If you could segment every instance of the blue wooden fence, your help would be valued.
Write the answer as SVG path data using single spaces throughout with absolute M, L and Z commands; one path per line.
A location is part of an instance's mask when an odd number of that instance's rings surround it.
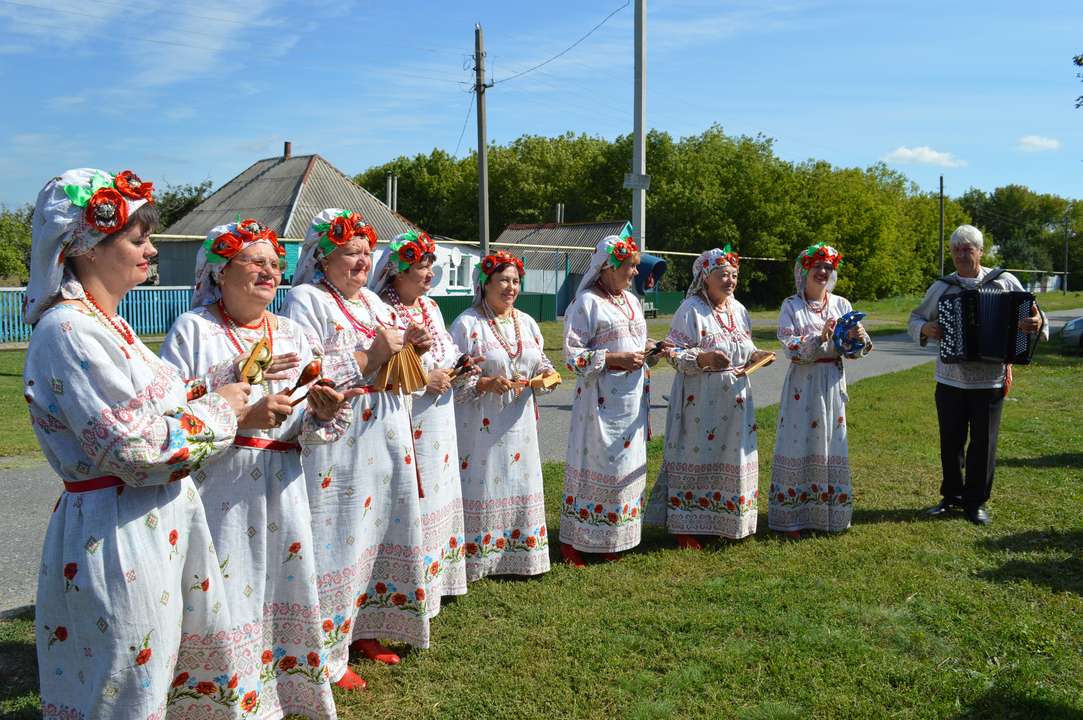
M 192 291 L 190 286 L 170 287 L 137 287 L 127 294 L 118 308 L 119 314 L 130 324 L 137 335 L 144 336 L 165 335 L 177 317 L 189 309 Z M 0 288 L 0 343 L 28 342 L 32 328 L 24 322 L 22 316 L 25 288 Z M 278 312 L 290 287 L 280 287 L 271 306 L 272 312 Z

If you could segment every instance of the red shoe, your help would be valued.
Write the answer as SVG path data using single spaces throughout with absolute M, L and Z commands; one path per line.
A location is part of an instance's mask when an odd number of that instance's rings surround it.
M 792 531 L 787 531 L 783 534 L 792 539 L 801 539 L 802 535 L 801 536 L 801 531 L 797 530 L 790 530 Z
M 562 557 L 568 564 L 576 568 L 585 568 L 586 566 L 584 561 L 579 551 L 569 544 L 562 543 L 560 549 Z
M 676 534 L 678 547 L 682 549 L 687 549 L 698 550 L 702 549 L 702 545 L 698 539 L 695 536 L 686 534 Z
M 401 661 L 399 656 L 385 647 L 374 639 L 359 639 L 350 645 L 351 650 L 364 654 L 368 659 L 388 665 L 398 665 Z
M 367 689 L 367 682 L 351 669 L 347 667 L 346 671 L 340 679 L 335 682 L 335 685 L 347 691 L 362 690 Z

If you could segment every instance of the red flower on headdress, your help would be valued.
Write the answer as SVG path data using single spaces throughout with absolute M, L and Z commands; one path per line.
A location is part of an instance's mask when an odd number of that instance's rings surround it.
M 481 266 L 481 271 L 487 276 L 492 275 L 496 268 L 503 264 L 509 264 L 514 266 L 521 278 L 525 273 L 525 269 L 522 261 L 508 252 L 502 250 L 485 257 L 482 261 Z
M 281 244 L 273 230 L 267 230 L 267 238 L 271 243 L 272 247 L 279 258 L 284 258 L 286 255 L 286 248 Z
M 85 215 L 85 221 L 101 233 L 108 234 L 115 233 L 124 227 L 128 219 L 128 211 L 127 204 L 120 192 L 115 189 L 106 187 L 98 189 L 91 197 L 86 206 Z
M 367 238 L 371 250 L 376 248 L 377 240 L 377 234 L 373 227 L 365 223 L 357 213 L 350 218 L 354 220 L 353 229 L 354 236 L 363 236 Z
M 740 260 L 739 255 L 735 252 L 729 252 L 723 254 L 719 260 L 719 264 L 728 264 L 734 267 L 738 267 Z
M 419 232 L 417 238 L 417 243 L 421 248 L 424 254 L 435 254 L 436 250 L 436 245 L 429 234 L 423 232 Z
M 423 247 L 416 242 L 410 241 L 402 245 L 398 251 L 398 258 L 403 262 L 412 265 L 418 262 L 424 254 Z
M 153 183 L 148 181 L 144 181 L 131 170 L 125 170 L 115 176 L 114 181 L 114 187 L 125 197 L 135 200 L 145 200 L 153 204 L 152 190 L 153 192 Z
M 210 251 L 214 254 L 227 259 L 230 259 L 242 250 L 244 242 L 241 238 L 231 232 L 227 232 L 215 238 L 211 246 Z
M 614 244 L 612 250 L 613 257 L 619 261 L 622 262 L 628 259 L 631 255 L 633 251 L 631 250 L 626 242 L 622 240 Z
M 326 232 L 326 236 L 330 242 L 337 246 L 345 245 L 354 235 L 354 226 L 349 217 L 337 216 L 328 223 L 328 228 Z
M 251 218 L 247 218 L 237 223 L 235 233 L 243 242 L 252 242 L 265 236 L 267 229 L 256 220 Z

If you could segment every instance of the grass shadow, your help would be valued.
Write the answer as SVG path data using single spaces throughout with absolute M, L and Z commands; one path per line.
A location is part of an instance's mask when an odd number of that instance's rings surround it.
M 1083 596 L 1083 530 L 1059 531 L 1039 531 L 1035 530 L 999 538 L 991 538 L 982 542 L 987 550 L 1023 555 L 1019 557 L 1009 557 L 1000 567 L 982 572 L 980 576 L 990 581 L 1006 583 L 1023 581 L 1045 586 L 1056 592 L 1072 592 Z
M 1083 710 L 1064 703 L 1042 698 L 1028 697 L 1006 689 L 993 688 L 971 705 L 952 717 L 955 720 L 1083 720 Z
M 4 709 L 3 717 L 20 718 L 40 717 L 40 709 L 36 700 L 38 688 L 38 675 L 36 651 L 31 629 L 28 639 L 11 638 L 12 633 L 4 632 L 7 637 L 0 642 L 0 677 L 4 678 L 0 686 L 0 709 Z
M 1077 452 L 1063 452 L 1034 458 L 1014 457 L 1006 457 L 998 458 L 996 463 L 1000 466 L 1013 467 L 1030 467 L 1053 468 L 1072 467 L 1083 468 L 1083 453 Z

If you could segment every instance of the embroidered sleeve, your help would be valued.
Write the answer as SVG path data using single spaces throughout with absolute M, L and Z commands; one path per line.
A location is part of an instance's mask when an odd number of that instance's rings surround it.
M 590 346 L 595 334 L 595 320 L 586 308 L 587 298 L 582 295 L 569 310 L 565 317 L 564 344 L 563 350 L 567 368 L 580 377 L 596 377 L 605 371 L 607 350 L 603 349 L 594 350 Z
M 186 312 L 175 321 L 164 341 L 160 353 L 162 358 L 180 370 L 182 377 L 186 377 L 187 396 L 189 400 L 197 399 L 225 385 L 238 382 L 237 369 L 237 358 L 231 358 L 215 364 L 202 374 L 189 376 L 189 368 L 196 367 L 195 357 L 201 330 L 199 326 L 201 322 L 193 312 Z
M 163 366 L 151 384 L 137 390 L 132 384 L 126 361 L 122 360 L 110 339 L 98 337 L 93 333 L 81 333 L 77 342 L 73 332 L 59 332 L 47 361 L 48 388 L 40 388 L 52 396 L 40 399 L 56 409 L 69 428 L 82 428 L 79 438 L 83 452 L 89 457 L 100 474 L 118 476 L 130 485 L 160 485 L 182 477 L 209 455 L 227 447 L 236 433 L 236 418 L 228 402 L 214 391 L 163 412 L 158 407 L 168 396 L 181 397 L 184 389 L 179 375 Z M 32 403 L 38 400 L 33 392 L 27 392 Z
M 801 362 L 811 362 L 817 359 L 828 355 L 827 346 L 830 341 L 823 342 L 818 332 L 802 332 L 802 328 L 798 324 L 792 305 L 789 301 L 785 301 L 781 310 L 778 326 L 777 335 L 787 358 Z
M 670 363 L 679 372 L 690 375 L 703 373 L 697 361 L 702 349 L 700 344 L 707 335 L 707 329 L 700 314 L 696 312 L 694 299 L 684 301 L 673 318 L 667 338 L 674 344 L 675 354 L 670 359 Z

